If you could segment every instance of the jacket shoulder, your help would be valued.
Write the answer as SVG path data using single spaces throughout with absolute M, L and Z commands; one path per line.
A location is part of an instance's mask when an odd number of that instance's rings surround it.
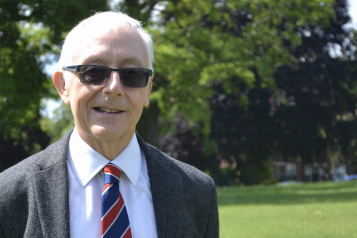
M 0 174 L 0 191 L 2 191 L 0 194 L 0 206 L 3 198 L 8 196 L 23 192 L 27 186 L 27 182 L 30 176 L 34 173 L 43 169 L 49 168 L 62 160 L 66 158 L 66 154 L 68 149 L 69 138 L 72 133 L 73 129 L 71 129 L 63 138 L 56 142 L 50 145 L 45 149 L 23 160 L 17 164 L 7 169 Z
M 37 159 L 42 156 L 43 152 L 40 152 L 24 160 L 4 171 L 0 175 L 0 238 L 1 236 L 1 229 L 5 229 L 6 233 L 12 237 L 20 237 L 24 232 L 26 222 L 27 224 L 29 205 L 29 199 L 31 192 L 31 175 L 40 169 L 36 164 Z M 8 221 L 16 221 L 16 223 Z
M 184 222 L 183 229 L 185 234 L 190 234 L 189 237 L 210 237 L 214 238 L 219 237 L 219 222 L 218 213 L 217 194 L 216 187 L 212 178 L 196 168 L 192 166 L 177 160 L 146 143 L 141 146 L 144 150 L 146 160 L 150 160 L 151 168 L 157 167 L 161 167 L 160 172 L 164 174 L 168 174 L 165 178 L 170 179 L 172 174 L 177 174 L 180 179 L 180 188 L 183 204 L 182 209 L 184 216 Z
M 35 206 L 33 202 L 36 196 L 34 190 L 34 185 L 33 181 L 34 175 L 42 170 L 48 169 L 65 159 L 68 148 L 68 143 L 71 132 L 70 130 L 62 139 L 52 144 L 42 151 L 23 160 L 17 164 L 7 169 L 0 174 L 0 237 L 5 234 L 9 237 L 22 237 L 24 233 L 30 215 L 30 211 L 37 210 L 32 206 Z
M 199 194 L 211 196 L 211 193 L 216 191 L 215 185 L 213 179 L 208 175 L 193 166 L 190 165 L 173 158 L 156 148 L 145 142 L 138 136 L 138 139 L 140 146 L 144 151 L 145 156 L 149 156 L 148 160 L 153 160 L 157 163 L 165 167 L 171 171 L 180 175 L 182 182 L 183 186 L 188 189 L 192 188 L 196 194 Z
M 42 157 L 45 152 L 42 151 L 25 159 L 13 166 L 0 173 L 0 191 L 7 191 L 7 193 L 1 192 L 0 197 L 1 199 L 3 195 L 10 194 L 14 193 L 12 191 L 16 192 L 20 192 L 26 183 L 30 175 L 39 170 L 39 168 L 35 162 Z
M 171 157 L 165 153 L 161 152 L 166 159 L 172 163 L 171 168 L 182 176 L 187 177 L 187 179 L 193 180 L 191 181 L 202 185 L 206 185 L 211 186 L 211 182 L 213 182 L 213 179 L 208 175 L 195 167 L 180 161 L 176 159 Z

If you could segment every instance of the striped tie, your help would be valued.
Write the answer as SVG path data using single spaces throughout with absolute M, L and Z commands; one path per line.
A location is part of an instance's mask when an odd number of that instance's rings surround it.
M 101 220 L 102 234 L 101 238 L 132 238 L 130 224 L 126 208 L 124 202 L 123 198 L 120 193 L 119 186 L 121 171 L 116 165 L 110 163 L 103 168 L 104 174 L 105 183 L 102 194 L 102 216 Z

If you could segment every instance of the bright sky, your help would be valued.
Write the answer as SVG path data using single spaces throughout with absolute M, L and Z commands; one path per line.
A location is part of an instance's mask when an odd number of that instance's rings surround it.
M 357 28 L 357 0 L 348 0 L 350 6 L 349 9 L 349 13 L 352 19 L 352 23 L 353 27 Z
M 351 23 L 347 25 L 349 26 L 353 26 L 351 27 L 357 28 L 357 0 L 348 0 L 349 4 L 349 13 L 352 19 Z M 42 113 L 49 116 L 51 119 L 53 116 L 52 112 L 58 107 L 61 105 L 62 101 L 58 100 L 54 100 L 50 99 L 52 100 L 47 100 L 45 103 L 46 106 L 43 112 Z M 53 74 L 57 68 L 57 63 L 53 63 L 55 64 L 47 65 L 45 68 L 46 73 L 49 75 L 53 75 Z

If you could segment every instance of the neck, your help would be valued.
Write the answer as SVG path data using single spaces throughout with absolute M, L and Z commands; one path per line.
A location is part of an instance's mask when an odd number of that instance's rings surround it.
M 96 138 L 92 136 L 89 136 L 85 133 L 81 133 L 78 129 L 77 131 L 78 133 L 81 138 L 92 148 L 98 152 L 109 160 L 114 160 L 127 146 L 131 140 L 134 134 L 134 133 L 131 134 L 127 136 L 124 136 L 115 140 L 108 140 Z

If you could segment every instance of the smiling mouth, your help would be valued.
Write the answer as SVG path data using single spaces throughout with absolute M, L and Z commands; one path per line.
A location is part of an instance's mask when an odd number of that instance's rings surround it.
M 111 110 L 106 108 L 98 107 L 94 107 L 94 110 L 101 113 L 120 113 L 125 111 L 117 110 Z

